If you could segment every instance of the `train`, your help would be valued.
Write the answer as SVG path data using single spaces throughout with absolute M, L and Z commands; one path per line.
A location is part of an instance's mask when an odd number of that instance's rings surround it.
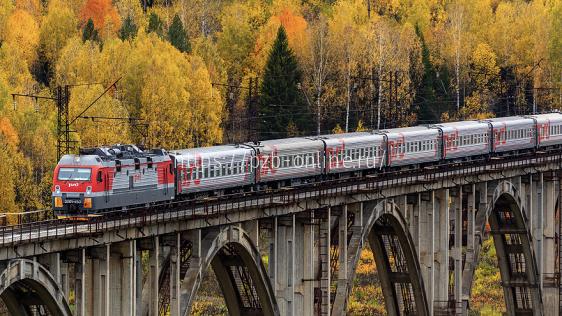
M 57 164 L 53 176 L 52 199 L 53 210 L 58 218 L 87 218 L 114 211 L 125 211 L 185 199 L 192 199 L 238 193 L 242 194 L 263 190 L 284 188 L 331 179 L 409 168 L 417 168 L 430 164 L 478 159 L 490 159 L 495 156 L 550 149 L 562 146 L 562 114 L 557 112 L 543 114 L 505 117 L 424 125 L 375 131 L 302 137 L 168 151 L 164 149 L 142 150 L 134 145 L 119 145 L 82 149 L 78 155 L 64 155 Z

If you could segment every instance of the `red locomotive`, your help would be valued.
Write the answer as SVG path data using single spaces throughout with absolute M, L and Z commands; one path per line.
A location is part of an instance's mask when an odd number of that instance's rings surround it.
M 170 156 L 163 150 L 155 150 L 148 152 L 143 152 L 133 145 L 117 145 L 109 148 L 82 149 L 79 155 L 66 155 L 62 157 L 54 172 L 52 201 L 55 212 L 62 217 L 68 216 L 95 215 L 97 210 L 123 209 L 124 204 L 129 207 L 147 205 L 157 201 L 174 199 L 174 183 L 173 166 Z

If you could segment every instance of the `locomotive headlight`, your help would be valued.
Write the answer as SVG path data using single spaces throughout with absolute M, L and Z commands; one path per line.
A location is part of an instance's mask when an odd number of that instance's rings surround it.
M 92 199 L 90 198 L 85 198 L 84 201 L 83 205 L 85 209 L 86 208 L 92 208 Z
M 91 186 L 87 186 L 86 190 L 86 194 L 90 195 L 92 192 L 92 187 Z
M 62 197 L 55 197 L 54 203 L 55 205 L 55 207 L 59 208 L 63 207 Z
M 58 186 L 57 184 L 55 187 L 55 193 L 60 194 L 61 193 L 60 188 L 59 184 Z

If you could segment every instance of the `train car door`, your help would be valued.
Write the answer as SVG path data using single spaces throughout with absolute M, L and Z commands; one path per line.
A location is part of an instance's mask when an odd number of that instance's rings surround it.
M 110 198 L 109 189 L 109 177 L 108 173 L 105 173 L 103 174 L 104 184 L 105 199 L 106 203 L 109 203 L 109 196 Z
M 171 164 L 167 166 L 169 167 L 164 168 L 164 194 L 167 195 L 168 195 L 168 179 L 169 175 L 167 174 L 172 170 L 167 168 L 171 168 Z

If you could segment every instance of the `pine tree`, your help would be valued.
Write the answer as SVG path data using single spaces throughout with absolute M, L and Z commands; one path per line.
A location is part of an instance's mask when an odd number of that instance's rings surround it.
M 436 99 L 434 86 L 436 74 L 434 67 L 431 62 L 430 57 L 430 52 L 423 35 L 418 27 L 416 27 L 416 32 L 420 40 L 422 53 L 423 75 L 420 85 L 416 94 L 417 112 L 417 118 L 419 123 L 434 123 L 439 119 L 440 115 L 436 106 Z
M 288 40 L 284 27 L 280 26 L 278 30 L 277 37 L 272 47 L 265 67 L 265 71 L 260 91 L 260 139 L 287 137 L 289 135 L 293 136 L 295 133 L 295 129 L 301 134 L 308 133 L 312 120 L 310 116 L 310 110 L 303 100 L 303 93 L 299 88 L 302 75 L 295 55 L 288 45 Z
M 121 29 L 119 31 L 119 37 L 123 40 L 132 39 L 136 36 L 138 29 L 131 16 L 129 14 L 125 20 L 122 25 Z
M 163 35 L 163 23 L 160 18 L 156 13 L 152 12 L 149 17 L 149 21 L 147 29 L 147 33 L 155 32 L 158 36 L 162 37 Z
M 99 37 L 98 32 L 95 28 L 93 20 L 90 17 L 84 27 L 82 37 L 83 42 L 85 42 L 89 40 L 92 41 L 99 41 Z
M 183 52 L 191 52 L 191 46 L 187 36 L 187 34 L 180 19 L 178 15 L 175 15 L 173 19 L 172 23 L 169 28 L 168 35 L 170 43 L 180 51 Z

